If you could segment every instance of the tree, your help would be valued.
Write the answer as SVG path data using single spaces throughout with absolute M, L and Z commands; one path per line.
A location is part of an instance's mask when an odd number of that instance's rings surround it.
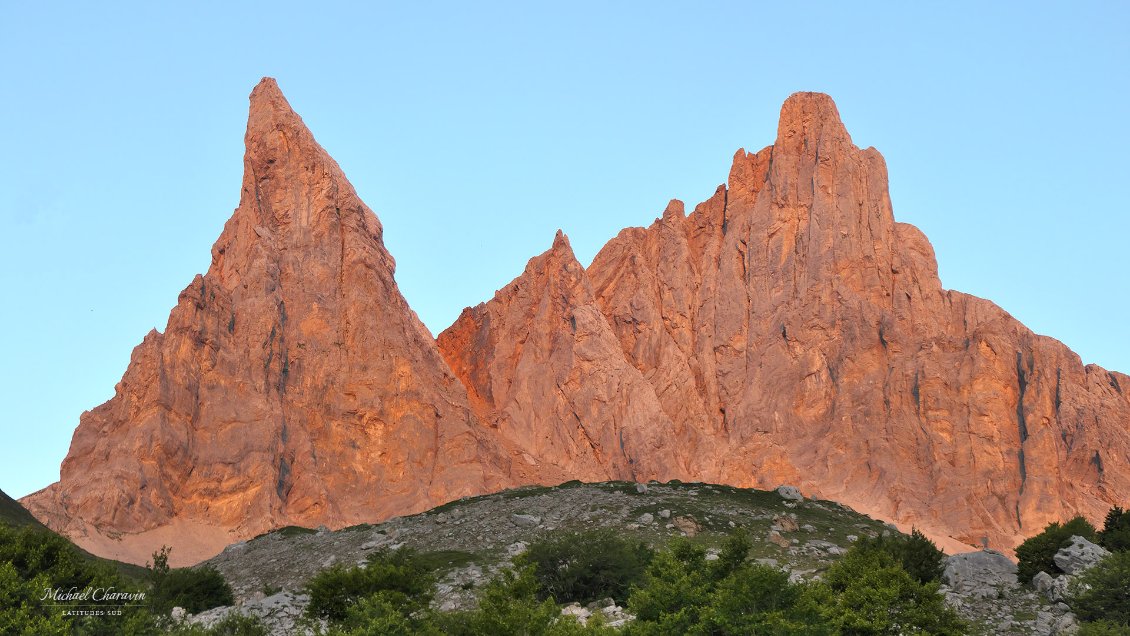
M 136 581 L 126 579 L 107 564 L 94 561 L 61 536 L 35 527 L 12 528 L 0 523 L 0 634 L 82 634 L 86 636 L 126 636 L 157 633 L 155 618 L 141 605 L 126 604 L 120 607 L 122 616 L 67 616 L 49 601 L 43 600 L 45 590 L 59 588 L 67 591 L 73 588 L 80 591 L 90 588 L 113 588 L 120 592 L 140 592 L 144 588 Z
M 1098 533 L 1099 542 L 1102 546 L 1111 551 L 1123 551 L 1130 550 L 1130 510 L 1123 511 L 1120 507 L 1116 506 L 1110 510 L 1106 516 L 1103 530 Z
M 896 534 L 872 538 L 864 537 L 852 548 L 862 550 L 875 550 L 887 553 L 897 561 L 907 573 L 921 583 L 928 583 L 932 581 L 940 581 L 944 568 L 945 554 L 929 539 L 917 529 L 913 529 L 911 536 Z
M 1018 565 L 1017 577 L 1021 583 L 1030 584 L 1032 579 L 1038 572 L 1043 571 L 1054 576 L 1064 572 L 1054 564 L 1054 556 L 1061 549 L 1069 545 L 1072 536 L 1081 536 L 1091 541 L 1096 541 L 1096 530 L 1083 516 L 1076 516 L 1062 525 L 1057 522 L 1051 523 L 1040 533 L 1024 541 L 1016 550 Z
M 1072 593 L 1073 597 L 1072 608 L 1081 619 L 1092 621 L 1105 620 L 1122 626 L 1130 632 L 1130 551 L 1122 551 L 1113 553 L 1082 574 L 1073 586 Z
M 347 618 L 350 608 L 367 598 L 379 595 L 383 603 L 397 608 L 406 615 L 427 607 L 434 593 L 434 576 L 422 562 L 415 551 L 406 548 L 394 551 L 381 550 L 370 555 L 365 566 L 348 568 L 337 565 L 318 573 L 307 582 L 305 590 L 311 596 L 306 611 L 309 616 L 334 622 L 342 622 Z M 368 608 L 374 612 L 385 606 L 379 604 Z
M 608 529 L 578 533 L 566 533 L 533 543 L 520 560 L 533 566 L 534 575 L 539 585 L 538 594 L 540 599 L 553 598 L 560 602 L 575 602 L 586 603 L 608 597 L 625 600 L 631 585 L 641 580 L 654 553 L 646 543 L 623 538 Z
M 939 585 L 935 582 L 923 584 L 911 577 L 892 556 L 884 551 L 853 548 L 827 571 L 824 581 L 835 599 L 827 608 L 828 617 L 835 623 L 841 634 L 877 634 L 926 633 L 942 636 L 960 636 L 967 632 L 967 626 L 946 603 L 938 591 Z

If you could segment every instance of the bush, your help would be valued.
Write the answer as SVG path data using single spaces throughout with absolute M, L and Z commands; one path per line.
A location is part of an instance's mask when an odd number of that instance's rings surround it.
M 500 635 L 542 636 L 593 633 L 600 633 L 600 627 L 583 628 L 574 621 L 561 619 L 560 610 L 552 599 L 538 600 L 539 585 L 532 566 L 526 566 L 516 571 L 506 570 L 483 588 L 478 608 L 472 611 L 452 613 L 437 619 L 441 633 L 451 636 L 487 636 Z
M 791 584 L 785 571 L 745 562 L 750 545 L 746 534 L 738 532 L 728 538 L 717 560 L 711 562 L 705 561 L 705 550 L 684 539 L 677 539 L 655 557 L 649 568 L 643 584 L 634 588 L 629 599 L 629 606 L 637 618 L 627 629 L 634 636 L 655 636 L 675 634 L 792 634 L 827 635 L 834 633 L 833 628 L 821 612 L 821 606 L 827 604 L 827 598 L 817 598 L 810 586 Z
M 1017 577 L 1021 583 L 1030 584 L 1033 577 L 1042 570 L 1054 576 L 1064 572 L 1054 564 L 1054 555 L 1061 549 L 1070 544 L 1071 537 L 1078 535 L 1092 541 L 1096 540 L 1096 529 L 1082 516 L 1077 516 L 1062 525 L 1057 522 L 1051 523 L 1040 533 L 1024 541 L 1016 550 L 1018 565 Z
M 1072 592 L 1073 597 L 1072 608 L 1081 619 L 1094 621 L 1105 620 L 1130 629 L 1130 552 L 1122 551 L 1113 553 L 1082 574 L 1074 584 Z
M 887 553 L 909 574 L 917 581 L 924 584 L 934 581 L 940 581 L 944 568 L 945 553 L 917 529 L 913 529 L 910 536 L 900 534 L 860 539 L 853 548 L 860 550 L 875 550 Z
M 175 607 L 181 607 L 191 614 L 218 607 L 233 605 L 235 601 L 231 587 L 223 577 L 214 567 L 187 568 L 169 569 L 168 564 L 168 556 L 171 551 L 169 547 L 164 547 L 153 555 L 154 563 L 149 568 L 151 580 L 150 606 L 155 613 L 167 614 Z
M 553 598 L 560 602 L 575 602 L 586 603 L 608 597 L 624 601 L 632 584 L 640 581 L 654 554 L 646 543 L 622 538 L 610 530 L 599 530 L 590 532 L 561 534 L 532 544 L 521 560 L 533 566 L 540 599 Z
M 163 633 L 175 636 L 270 636 L 270 631 L 257 616 L 246 616 L 238 613 L 232 612 L 210 628 L 182 623 L 170 628 Z
M 12 528 L 0 523 L 0 634 L 82 634 L 91 636 L 149 634 L 156 632 L 156 621 L 143 605 L 122 605 L 123 616 L 68 616 L 42 599 L 46 588 L 78 589 L 114 587 L 117 592 L 141 592 L 143 586 L 124 578 L 107 564 L 94 562 L 63 537 L 35 527 Z
M 830 568 L 823 579 L 834 597 L 833 603 L 824 602 L 826 614 L 838 628 L 838 633 L 853 634 L 880 634 L 927 633 L 942 636 L 962 636 L 969 628 L 945 602 L 936 582 L 922 584 L 905 571 L 895 558 L 883 551 L 853 548 Z
M 1123 551 L 1130 550 L 1130 510 L 1123 511 L 1120 507 L 1116 506 L 1110 510 L 1106 516 L 1103 530 L 1098 533 L 1099 542 L 1102 546 L 1111 551 Z
M 1130 636 L 1130 628 L 1124 625 L 1120 625 L 1107 621 L 1084 622 L 1076 633 L 1076 636 Z
M 345 622 L 351 608 L 363 599 L 379 595 L 383 601 L 405 615 L 428 606 L 433 595 L 435 580 L 431 573 L 421 562 L 416 552 L 408 548 L 394 551 L 382 550 L 369 556 L 365 566 L 348 568 L 336 565 L 317 574 L 305 585 L 305 592 L 310 595 L 310 602 L 306 611 L 309 616 L 336 622 Z M 371 610 L 381 609 L 374 606 Z

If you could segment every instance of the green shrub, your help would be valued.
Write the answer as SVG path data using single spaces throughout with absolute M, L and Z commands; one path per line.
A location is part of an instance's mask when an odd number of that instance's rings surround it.
M 609 529 L 588 532 L 561 534 L 533 543 L 522 558 L 522 562 L 532 565 L 538 585 L 538 595 L 540 599 L 553 598 L 560 602 L 575 602 L 586 603 L 606 597 L 625 600 L 631 585 L 641 579 L 654 554 L 646 543 L 622 538 Z
M 439 618 L 443 633 L 455 636 L 517 635 L 540 636 L 546 634 L 557 621 L 560 616 L 559 608 L 552 599 L 538 600 L 539 585 L 532 566 L 527 566 L 517 571 L 506 570 L 483 588 L 477 610 L 453 613 Z
M 1098 533 L 1099 542 L 1102 546 L 1111 551 L 1123 551 L 1130 550 L 1130 510 L 1125 511 L 1116 506 L 1110 510 L 1106 516 L 1103 530 Z
M 940 580 L 944 569 L 945 554 L 930 539 L 914 528 L 911 535 L 892 534 L 873 538 L 867 537 L 861 538 L 852 548 L 859 550 L 875 550 L 887 553 L 909 574 L 920 583 L 927 583 Z
M 824 578 L 824 583 L 834 596 L 833 602 L 824 604 L 826 614 L 836 625 L 841 634 L 879 634 L 926 633 L 941 636 L 960 636 L 967 633 L 968 627 L 944 601 L 944 597 L 938 593 L 939 585 L 935 582 L 922 584 L 904 570 L 896 559 L 884 551 L 853 548 L 829 569 Z
M 1130 628 L 1130 552 L 1122 551 L 1113 553 L 1082 574 L 1074 584 L 1072 592 L 1073 597 L 1072 608 L 1081 619 L 1093 621 L 1105 620 Z
M 156 633 L 156 621 L 142 604 L 121 606 L 122 616 L 91 616 L 75 617 L 64 615 L 61 608 L 43 600 L 45 588 L 56 588 L 84 590 L 88 588 L 114 588 L 118 592 L 142 592 L 142 585 L 124 578 L 111 566 L 93 561 L 62 536 L 31 526 L 16 529 L 0 523 L 0 634 L 80 634 L 92 636 L 125 636 Z
M 1130 627 L 1124 625 L 1120 625 L 1107 621 L 1097 621 L 1095 622 L 1086 622 L 1080 625 L 1080 629 L 1076 632 L 1076 636 L 1130 636 Z
M 1096 530 L 1083 516 L 1077 516 L 1062 525 L 1057 522 L 1051 523 L 1040 533 L 1024 541 L 1016 550 L 1018 565 L 1017 577 L 1022 584 L 1030 584 L 1032 579 L 1038 572 L 1043 571 L 1053 576 L 1063 573 L 1054 562 L 1054 555 L 1061 549 L 1070 544 L 1071 537 L 1077 535 L 1092 541 L 1096 540 Z
M 199 568 L 182 568 L 170 570 L 166 575 L 154 580 L 151 594 L 154 611 L 164 614 L 176 607 L 183 607 L 190 615 L 214 608 L 233 605 L 235 601 L 231 587 L 219 572 L 214 567 L 206 566 Z
M 707 561 L 704 549 L 684 539 L 677 539 L 655 557 L 642 584 L 632 589 L 628 607 L 637 618 L 626 631 L 634 636 L 655 636 L 681 634 L 776 634 L 829 635 L 835 632 L 820 608 L 828 604 L 830 596 L 816 597 L 809 586 L 790 583 L 787 572 L 745 562 L 750 545 L 748 537 L 739 531 L 728 538 L 717 560 Z
M 306 611 L 309 616 L 328 620 L 332 622 L 341 622 L 346 619 L 350 608 L 366 598 L 379 595 L 383 601 L 407 615 L 419 609 L 427 607 L 432 597 L 435 580 L 431 573 L 421 562 L 417 554 L 408 548 L 393 551 L 381 550 L 370 555 L 365 566 L 346 568 L 340 565 L 336 565 L 319 573 L 310 579 L 304 589 L 311 597 Z

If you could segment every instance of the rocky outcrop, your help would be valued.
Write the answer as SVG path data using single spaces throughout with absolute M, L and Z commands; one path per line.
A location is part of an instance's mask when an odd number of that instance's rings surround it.
M 394 261 L 382 243 L 382 225 L 287 103 L 274 81 L 266 78 L 251 93 L 241 200 L 212 250 L 212 265 L 181 293 L 164 332 L 150 332 L 135 351 L 112 400 L 83 415 L 62 468 L 60 482 L 23 500 L 35 515 L 94 553 L 140 563 L 162 544 L 172 544 L 174 564 L 197 562 L 235 541 L 284 525 L 339 527 L 425 509 L 456 497 L 498 489 L 507 470 L 498 458 L 498 443 L 485 444 L 461 383 L 447 370 L 430 334 L 405 302 L 394 281 Z
M 1088 365 L 1058 341 L 1036 335 L 991 302 L 942 288 L 932 248 L 920 230 L 893 220 L 884 161 L 876 150 L 854 147 L 830 97 L 799 92 L 784 103 L 775 144 L 756 153 L 737 152 L 727 183 L 689 215 L 674 201 L 651 227 L 626 229 L 602 249 L 586 272 L 628 359 L 653 386 L 697 480 L 762 487 L 792 482 L 805 494 L 840 501 L 871 514 L 926 530 L 931 536 L 1009 549 L 1050 522 L 1081 513 L 1096 520 L 1130 491 L 1130 405 L 1127 376 Z
M 1072 536 L 1069 544 L 1058 551 L 1053 558 L 1055 565 L 1067 575 L 1077 575 L 1094 566 L 1111 554 L 1109 551 L 1080 536 Z
M 82 416 L 58 483 L 23 500 L 36 516 L 96 554 L 140 562 L 164 543 L 174 545 L 173 563 L 192 563 L 229 543 L 284 525 L 339 527 L 417 511 L 458 497 L 518 484 L 589 480 L 690 480 L 769 488 L 793 483 L 796 495 L 835 500 L 908 529 L 914 524 L 951 550 L 972 544 L 1009 549 L 1050 522 L 1082 514 L 1099 521 L 1111 504 L 1130 505 L 1130 377 L 1084 364 L 1060 342 L 1034 334 L 990 301 L 942 289 L 931 245 L 919 230 L 894 220 L 882 156 L 853 144 L 830 97 L 799 92 L 784 103 L 775 144 L 755 153 L 737 152 L 726 184 L 688 215 L 677 200 L 648 228 L 627 228 L 605 246 L 587 269 L 577 262 L 564 235 L 488 302 L 467 310 L 434 342 L 396 287 L 380 224 L 269 79 L 252 93 L 241 203 L 213 248 L 212 265 L 181 294 L 163 333 L 151 332 L 137 348 L 113 399 Z
M 599 308 L 583 267 L 576 259 L 565 236 L 559 231 L 550 250 L 530 260 L 523 274 L 498 292 L 491 301 L 467 310 L 436 339 L 448 363 L 464 381 L 481 418 L 521 451 L 528 465 L 550 470 L 539 475 L 543 482 L 555 482 L 554 476 L 585 481 L 669 479 L 690 474 L 681 465 L 687 458 L 676 450 L 678 442 L 671 419 L 665 414 L 650 383 L 623 357 L 618 340 Z

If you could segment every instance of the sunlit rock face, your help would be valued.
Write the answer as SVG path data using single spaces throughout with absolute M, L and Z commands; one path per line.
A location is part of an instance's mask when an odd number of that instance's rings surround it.
M 682 202 L 674 201 L 650 227 L 625 229 L 602 249 L 586 272 L 575 267 L 547 283 L 535 264 L 491 301 L 468 311 L 439 339 L 442 352 L 479 404 L 480 417 L 518 441 L 549 439 L 577 428 L 556 415 L 577 398 L 528 390 L 552 364 L 528 364 L 554 356 L 526 351 L 524 343 L 536 338 L 570 338 L 571 316 L 586 316 L 591 293 L 630 366 L 652 390 L 603 395 L 581 420 L 586 430 L 615 431 L 623 428 L 609 404 L 626 403 L 660 430 L 648 436 L 649 475 L 767 488 L 790 482 L 809 495 L 835 500 L 885 519 L 922 528 L 951 547 L 958 543 L 1010 548 L 1048 523 L 1080 513 L 1099 520 L 1110 505 L 1130 498 L 1130 378 L 1089 365 L 1056 340 L 1034 334 L 990 301 L 942 289 L 932 248 L 919 229 L 893 220 L 884 160 L 876 150 L 855 147 L 828 95 L 798 92 L 783 105 L 776 143 L 754 154 L 738 151 L 726 185 L 686 216 Z M 531 321 L 533 297 L 516 304 L 516 294 L 543 293 L 541 308 L 557 301 L 560 319 Z M 551 291 L 563 280 L 578 280 L 584 297 Z M 612 453 L 604 465 L 609 476 L 622 476 L 623 457 Z M 552 445 L 534 456 L 547 463 L 563 460 Z M 568 358 L 581 377 L 592 376 L 588 360 Z M 628 386 L 636 374 L 620 372 L 606 386 Z M 520 404 L 535 405 L 530 413 L 515 410 Z
M 433 339 L 398 291 L 379 222 L 268 78 L 251 95 L 241 202 L 213 248 L 211 268 L 182 291 L 164 333 L 151 332 L 137 348 L 113 399 L 82 416 L 57 483 L 22 500 L 37 517 L 97 554 L 143 563 L 160 545 L 173 545 L 173 564 L 198 562 L 231 543 L 285 525 L 341 527 L 416 512 L 456 498 L 522 484 L 566 481 L 678 479 L 767 487 L 784 483 L 906 526 L 916 525 L 951 548 L 966 543 L 1007 549 L 1052 521 L 1080 513 L 1099 520 L 1111 504 L 1130 505 L 1130 377 L 1083 363 L 1060 342 L 1034 334 L 989 301 L 942 289 L 931 245 L 917 228 L 893 220 L 883 159 L 876 150 L 855 148 L 829 96 L 799 92 L 784 103 L 776 143 L 756 153 L 737 152 L 727 183 L 689 215 L 677 200 L 649 228 L 627 228 L 605 246 L 586 270 L 561 235 L 514 281 Z

